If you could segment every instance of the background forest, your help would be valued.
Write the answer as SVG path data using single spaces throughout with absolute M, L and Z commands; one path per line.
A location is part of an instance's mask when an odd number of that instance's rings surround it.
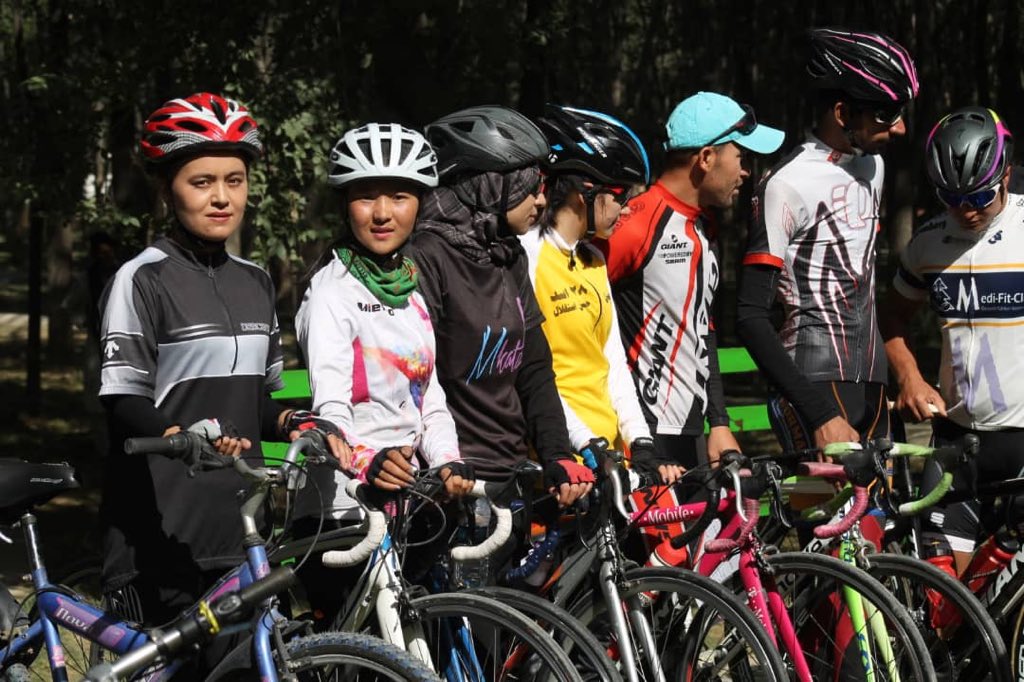
M 617 116 L 634 126 L 656 158 L 665 119 L 676 102 L 700 89 L 718 90 L 755 106 L 759 119 L 788 132 L 783 151 L 799 142 L 810 118 L 799 38 L 807 26 L 828 25 L 882 31 L 902 42 L 916 58 L 923 90 L 908 116 L 909 135 L 889 149 L 880 287 L 889 278 L 884 263 L 909 237 L 915 218 L 937 209 L 923 181 L 922 144 L 931 124 L 949 108 L 970 104 L 992 105 L 1014 130 L 1024 130 L 1022 0 L 861 0 L 857 2 L 712 0 L 429 0 L 420 2 L 287 0 L 162 0 L 131 2 L 111 0 L 0 0 L 0 192 L 2 305 L 9 311 L 30 313 L 26 340 L 4 347 L 26 360 L 29 396 L 38 399 L 40 367 L 82 358 L 68 303 L 79 284 L 90 235 L 106 231 L 116 242 L 118 258 L 128 258 L 161 228 L 162 209 L 143 172 L 135 146 L 143 116 L 167 99 L 205 89 L 225 93 L 247 104 L 261 124 L 268 152 L 254 170 L 247 229 L 236 249 L 270 269 L 279 285 L 281 319 L 289 322 L 300 292 L 297 282 L 336 224 L 336 207 L 322 185 L 326 152 L 345 127 L 368 120 L 391 120 L 418 127 L 449 111 L 471 104 L 503 103 L 535 116 L 548 101 L 591 107 Z M 744 238 L 749 185 L 724 229 L 723 346 L 733 343 L 730 311 L 736 259 Z M 47 314 L 49 334 L 44 348 L 36 320 Z M 755 178 L 773 158 L 752 161 Z

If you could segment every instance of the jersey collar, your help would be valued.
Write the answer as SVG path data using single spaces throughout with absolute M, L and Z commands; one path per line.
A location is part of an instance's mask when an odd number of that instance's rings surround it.
M 807 137 L 807 141 L 816 150 L 826 156 L 828 161 L 837 165 L 842 165 L 859 157 L 856 154 L 843 152 L 835 149 L 820 139 L 812 132 L 808 130 Z
M 660 181 L 656 181 L 653 186 L 652 189 L 659 193 L 661 197 L 673 210 L 684 215 L 688 218 L 694 220 L 699 216 L 704 215 L 704 212 L 698 207 L 694 206 L 682 201 L 666 188 Z

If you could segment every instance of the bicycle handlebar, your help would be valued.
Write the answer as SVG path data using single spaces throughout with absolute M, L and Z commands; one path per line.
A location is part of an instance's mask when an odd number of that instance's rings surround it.
M 853 489 L 854 500 L 853 506 L 838 522 L 814 527 L 814 534 L 816 538 L 825 539 L 837 536 L 847 532 L 854 526 L 867 511 L 868 503 L 868 493 L 867 488 L 856 485 Z
M 367 524 L 367 534 L 361 541 L 354 546 L 346 550 L 332 550 L 323 553 L 321 561 L 324 565 L 330 567 L 345 567 L 357 564 L 369 558 L 371 554 L 381 546 L 387 529 L 387 518 L 384 512 L 371 506 L 365 499 L 362 492 L 363 484 L 355 480 L 349 480 L 346 485 L 346 491 L 351 498 L 356 501 L 366 514 Z
M 295 583 L 295 575 L 289 567 L 278 567 L 265 577 L 236 592 L 225 594 L 212 603 L 200 602 L 198 611 L 183 616 L 169 626 L 151 634 L 151 641 L 114 662 L 97 665 L 90 669 L 86 676 L 87 682 L 114 682 L 131 676 L 162 658 L 171 660 L 194 645 L 213 637 L 221 630 L 221 626 L 235 624 L 247 620 L 256 609 L 268 599 L 290 588 Z
M 708 541 L 705 545 L 705 550 L 710 553 L 730 552 L 742 545 L 753 531 L 759 521 L 760 505 L 759 498 L 743 498 L 744 521 L 736 538 L 718 538 Z
M 937 486 L 925 496 L 917 500 L 913 500 L 899 505 L 898 510 L 900 514 L 910 515 L 917 514 L 934 505 L 948 492 L 952 485 L 953 479 L 953 473 L 944 470 L 942 476 Z
M 496 517 L 495 531 L 478 545 L 465 545 L 452 548 L 450 557 L 457 561 L 465 561 L 478 560 L 490 555 L 506 543 L 511 534 L 512 528 L 512 514 L 510 509 L 496 505 L 489 499 L 495 494 L 499 487 L 504 488 L 506 484 L 502 483 L 495 484 L 477 480 L 470 495 L 477 498 L 487 498 L 492 512 Z

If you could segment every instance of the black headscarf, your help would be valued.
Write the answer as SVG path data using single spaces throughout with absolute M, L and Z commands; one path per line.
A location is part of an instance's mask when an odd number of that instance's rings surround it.
M 509 232 L 506 220 L 506 213 L 510 207 L 516 207 L 535 191 L 540 178 L 539 167 L 531 166 L 502 173 L 486 172 L 463 178 L 446 187 L 439 187 L 425 193 L 421 198 L 417 229 L 433 232 L 470 258 L 479 262 L 491 261 L 501 264 L 514 261 L 522 251 L 515 235 Z

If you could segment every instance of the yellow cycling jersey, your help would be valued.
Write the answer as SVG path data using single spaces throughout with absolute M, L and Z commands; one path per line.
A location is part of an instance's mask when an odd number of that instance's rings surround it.
M 530 261 L 530 273 L 539 307 L 545 318 L 542 327 L 551 349 L 557 388 L 565 407 L 568 428 L 574 447 L 581 448 L 592 437 L 603 437 L 618 448 L 638 437 L 650 437 L 628 369 L 621 341 L 604 259 L 596 248 L 582 242 L 570 247 L 552 230 L 535 230 L 520 238 Z

